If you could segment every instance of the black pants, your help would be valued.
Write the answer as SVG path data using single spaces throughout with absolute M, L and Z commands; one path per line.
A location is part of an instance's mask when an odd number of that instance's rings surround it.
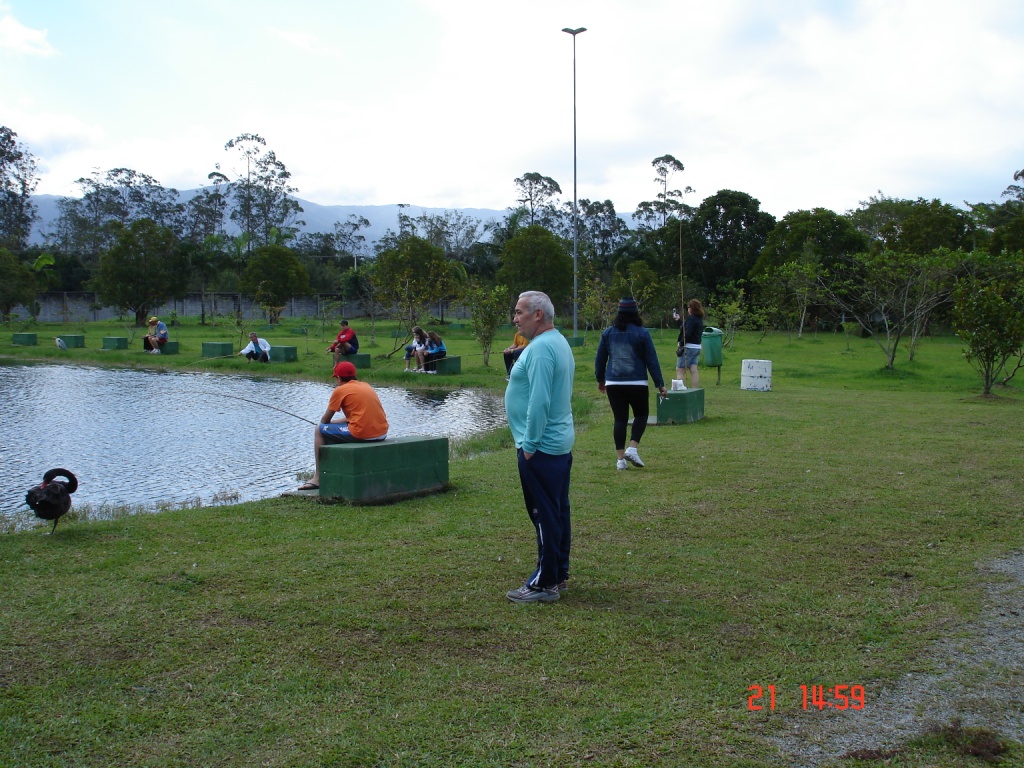
M 269 356 L 267 352 L 261 349 L 257 352 L 247 352 L 246 356 L 248 360 L 256 360 L 265 363 L 269 363 Z
M 634 418 L 630 436 L 631 441 L 639 443 L 646 428 L 649 415 L 649 388 L 645 385 L 612 385 L 606 387 L 606 392 L 613 415 L 613 436 L 616 450 L 624 449 L 626 445 L 626 430 L 629 417 L 629 411 L 632 410 Z
M 504 359 L 507 375 L 510 375 L 512 367 L 521 354 L 524 348 L 514 350 L 513 352 L 503 352 Z
M 571 530 L 569 488 L 573 454 L 551 455 L 538 451 L 527 461 L 521 448 L 517 452 L 519 472 L 526 508 L 536 532 L 538 555 L 536 568 L 526 582 L 532 588 L 549 588 L 568 578 L 571 541 Z
M 431 371 L 436 370 L 436 360 L 446 357 L 446 351 L 427 354 L 424 359 L 424 370 Z

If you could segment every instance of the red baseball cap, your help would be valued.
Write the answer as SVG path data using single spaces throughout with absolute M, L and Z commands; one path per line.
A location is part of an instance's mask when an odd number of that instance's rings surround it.
M 342 361 L 335 366 L 333 372 L 333 377 L 341 379 L 343 378 L 354 379 L 356 378 L 356 367 L 350 362 L 346 361 Z

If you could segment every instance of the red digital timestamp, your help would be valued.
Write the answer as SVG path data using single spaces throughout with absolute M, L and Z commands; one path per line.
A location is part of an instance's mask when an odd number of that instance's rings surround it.
M 865 687 L 861 685 L 837 685 L 833 686 L 815 685 L 800 685 L 802 700 L 802 709 L 806 711 L 811 709 L 862 710 L 865 706 Z M 763 686 L 755 684 L 748 687 L 747 707 L 748 711 L 759 711 L 767 708 L 770 712 L 776 709 L 776 685 Z

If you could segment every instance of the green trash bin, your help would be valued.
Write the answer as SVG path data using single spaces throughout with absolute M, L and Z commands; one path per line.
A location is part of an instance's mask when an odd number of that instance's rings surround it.
M 707 367 L 714 367 L 721 368 L 723 363 L 723 330 L 709 326 L 704 329 L 701 342 L 703 359 L 703 365 Z

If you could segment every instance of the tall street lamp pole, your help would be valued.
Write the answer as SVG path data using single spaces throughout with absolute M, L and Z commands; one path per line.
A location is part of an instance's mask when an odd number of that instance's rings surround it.
M 573 38 L 573 188 L 574 192 L 573 203 L 573 267 L 574 271 L 573 280 L 573 336 L 577 338 L 578 328 L 578 222 L 577 197 L 577 164 L 576 125 L 576 35 L 586 31 L 586 28 L 581 27 L 575 29 L 563 28 L 563 32 L 570 34 Z

